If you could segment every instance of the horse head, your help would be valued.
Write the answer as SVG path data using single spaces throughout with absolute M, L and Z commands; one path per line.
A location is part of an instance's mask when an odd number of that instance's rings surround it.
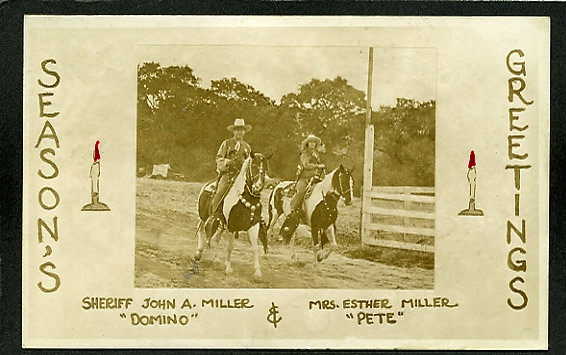
M 349 169 L 345 167 L 341 164 L 336 171 L 335 176 L 333 180 L 333 187 L 340 197 L 344 199 L 346 206 L 350 206 L 352 204 L 353 194 L 353 179 L 352 175 L 353 169 Z
M 266 157 L 261 153 L 255 152 L 251 152 L 249 157 L 250 161 L 246 178 L 246 184 L 251 194 L 258 196 L 265 187 L 265 178 L 268 168 L 268 160 L 271 156 Z

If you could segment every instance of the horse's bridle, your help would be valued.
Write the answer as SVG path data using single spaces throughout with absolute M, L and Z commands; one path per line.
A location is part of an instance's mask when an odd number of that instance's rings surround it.
M 351 175 L 347 174 L 346 172 L 342 172 L 340 169 L 338 173 L 339 174 L 338 179 L 340 191 L 339 192 L 341 196 L 345 199 L 346 198 L 345 196 L 349 195 L 351 191 L 351 188 L 349 184 L 348 183 L 348 188 L 345 192 L 342 183 L 341 175 L 343 174 L 350 177 L 351 179 Z
M 260 158 L 261 162 L 258 175 L 254 176 L 252 170 L 253 160 L 254 158 L 252 157 L 249 165 L 248 166 L 247 177 L 246 182 L 246 186 L 250 194 L 255 197 L 260 196 L 262 190 L 263 190 L 265 171 L 264 167 L 265 161 L 263 157 Z M 261 182 L 261 186 L 255 186 L 259 179 L 264 180 Z M 252 186 L 249 185 L 251 181 Z

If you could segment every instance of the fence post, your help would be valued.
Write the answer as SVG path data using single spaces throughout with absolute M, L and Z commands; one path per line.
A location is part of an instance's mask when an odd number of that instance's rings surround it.
M 364 243 L 364 239 L 368 237 L 368 233 L 366 225 L 370 221 L 371 217 L 366 209 L 371 205 L 371 190 L 373 182 L 373 160 L 374 132 L 373 125 L 371 122 L 372 110 L 372 106 L 371 102 L 372 96 L 373 68 L 373 47 L 369 47 L 368 60 L 368 76 L 366 98 L 365 140 L 364 151 L 364 162 L 362 194 L 362 201 L 360 225 L 360 231 L 362 244 Z
M 371 205 L 371 193 L 373 182 L 373 160 L 374 138 L 374 125 L 370 125 L 366 128 L 365 141 L 364 164 L 362 197 L 362 216 L 361 220 L 362 238 L 362 244 L 368 236 L 368 232 L 366 225 L 371 222 L 371 215 L 368 211 L 368 209 Z

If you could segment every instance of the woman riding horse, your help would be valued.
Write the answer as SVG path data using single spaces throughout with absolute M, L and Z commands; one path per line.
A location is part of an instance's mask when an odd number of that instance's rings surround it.
M 291 212 L 287 217 L 281 229 L 281 236 L 290 236 L 296 229 L 300 221 L 302 212 L 302 205 L 309 185 L 312 179 L 322 174 L 326 166 L 320 162 L 317 150 L 321 145 L 321 138 L 311 134 L 301 143 L 301 148 L 300 161 L 295 188 L 296 191 L 291 201 Z

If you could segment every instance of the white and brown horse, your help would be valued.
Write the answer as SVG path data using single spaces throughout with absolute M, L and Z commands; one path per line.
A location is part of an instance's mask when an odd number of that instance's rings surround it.
M 312 185 L 310 194 L 304 200 L 302 208 L 302 215 L 299 223 L 310 226 L 313 245 L 313 251 L 315 260 L 315 264 L 327 258 L 331 252 L 333 248 L 337 246 L 335 234 L 336 230 L 335 224 L 338 214 L 338 210 L 337 203 L 342 198 L 347 206 L 352 205 L 353 195 L 353 183 L 352 170 L 345 168 L 342 164 L 340 166 L 324 176 L 322 180 Z M 286 243 L 291 245 L 291 259 L 295 261 L 296 257 L 294 247 L 294 242 L 296 237 L 296 233 L 290 232 L 286 221 L 281 228 L 280 234 L 282 235 Z M 273 226 L 275 222 L 271 218 L 268 225 Z M 274 205 L 281 204 L 276 202 L 274 197 Z M 276 215 L 270 213 L 270 217 Z M 330 243 L 330 247 L 326 245 Z
M 210 203 L 214 191 L 213 182 L 206 183 L 199 193 L 198 206 L 200 221 L 198 229 L 197 251 L 193 261 L 198 262 L 201 258 L 206 243 L 210 246 L 210 240 L 222 237 L 224 230 L 228 229 L 225 269 L 226 273 L 232 273 L 231 260 L 231 254 L 233 249 L 234 239 L 238 237 L 238 232 L 246 231 L 254 254 L 255 277 L 261 277 L 258 242 L 262 242 L 264 250 L 267 254 L 267 242 L 266 227 L 261 218 L 261 205 L 260 196 L 265 184 L 265 175 L 267 171 L 267 158 L 260 153 L 251 153 L 249 157 L 244 161 L 239 172 L 225 196 L 221 209 L 221 215 L 212 223 L 210 228 L 202 228 L 210 213 Z

